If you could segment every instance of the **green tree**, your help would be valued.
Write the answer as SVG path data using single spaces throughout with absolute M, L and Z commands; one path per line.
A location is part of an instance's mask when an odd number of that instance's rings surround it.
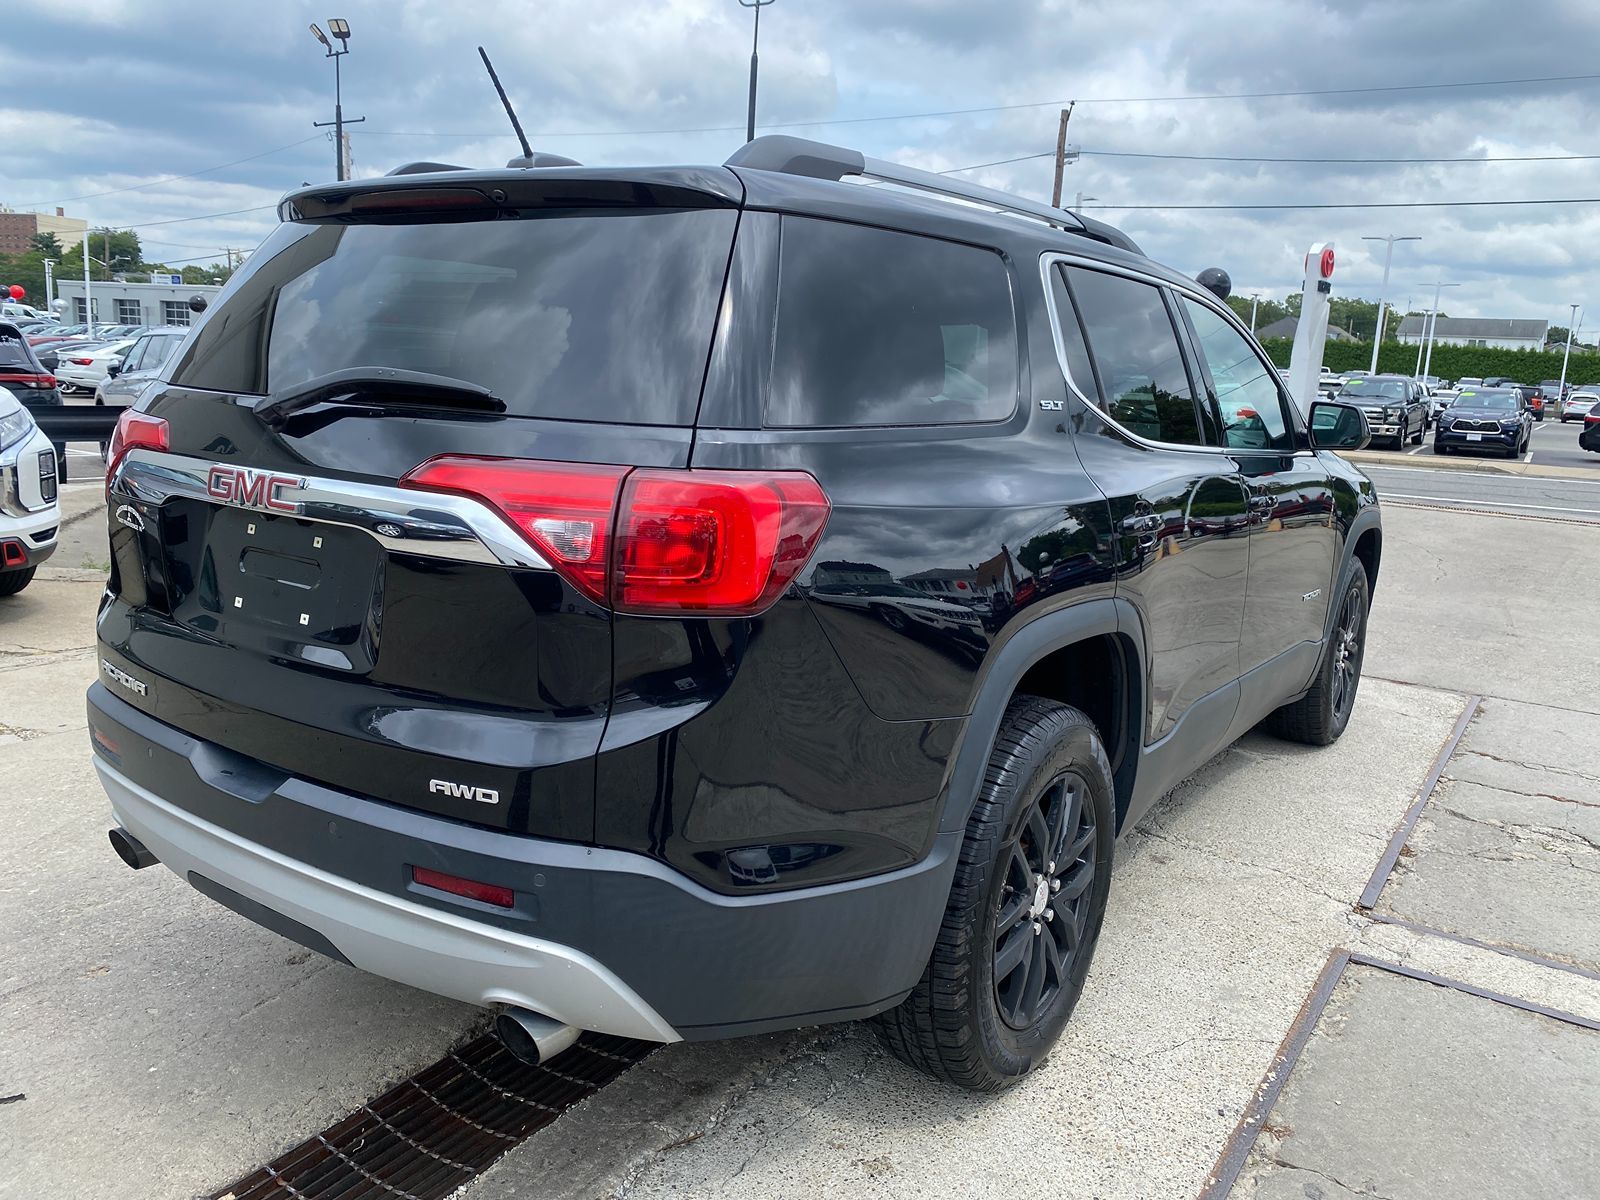
M 130 230 L 116 230 L 102 227 L 89 231 L 91 280 L 107 280 L 112 272 L 129 272 L 147 269 L 138 235 Z M 83 264 L 81 243 L 77 243 L 62 254 L 58 273 L 63 276 L 82 277 Z
M 1569 334 L 1568 328 L 1563 326 L 1550 325 L 1546 337 L 1547 342 L 1565 344 Z
M 24 302 L 42 308 L 45 302 L 44 256 L 35 250 L 21 254 L 11 255 L 0 255 L 0 289 L 8 289 L 13 285 L 19 285 L 25 289 Z
M 55 233 L 51 232 L 33 234 L 30 240 L 30 249 L 48 258 L 57 259 L 61 257 L 63 249 Z

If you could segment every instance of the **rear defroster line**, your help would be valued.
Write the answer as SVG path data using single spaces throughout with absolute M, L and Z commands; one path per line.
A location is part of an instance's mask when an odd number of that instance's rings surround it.
M 476 1038 L 235 1183 L 212 1194 L 212 1200 L 346 1200 L 387 1197 L 403 1200 L 441 1200 L 478 1176 L 502 1155 L 553 1121 L 565 1110 L 609 1083 L 656 1048 L 654 1043 L 587 1033 L 552 1065 L 531 1066 L 513 1057 L 497 1039 L 488 1035 Z

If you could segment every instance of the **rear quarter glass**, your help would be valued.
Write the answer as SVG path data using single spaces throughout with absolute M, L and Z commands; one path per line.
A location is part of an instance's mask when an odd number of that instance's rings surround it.
M 1018 342 L 1009 273 L 1003 258 L 995 251 L 923 236 L 812 218 L 783 216 L 780 228 L 778 304 L 766 425 L 784 427 L 919 426 L 1004 420 L 1014 412 L 1019 390 Z
M 737 217 L 733 210 L 630 210 L 622 213 L 575 212 L 493 221 L 281 226 L 256 256 L 260 263 L 196 334 L 173 371 L 174 385 L 247 394 L 280 393 L 329 372 L 358 367 L 387 367 L 443 375 L 483 385 L 504 400 L 511 415 L 638 424 L 685 425 L 693 421 Z

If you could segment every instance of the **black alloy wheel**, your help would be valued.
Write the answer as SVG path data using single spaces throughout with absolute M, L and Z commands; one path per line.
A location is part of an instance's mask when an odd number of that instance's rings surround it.
M 1363 635 L 1366 611 L 1366 590 L 1364 574 L 1360 581 L 1352 580 L 1344 594 L 1332 644 L 1333 656 L 1331 699 L 1334 719 L 1341 726 L 1347 722 L 1358 687 L 1364 653 Z
M 1012 1029 L 1029 1029 L 1070 982 L 1090 914 L 1090 888 L 1096 873 L 1096 824 L 1093 804 L 1086 804 L 1087 784 L 1075 771 L 1057 776 L 1019 816 L 1008 845 L 998 898 L 993 943 L 993 977 L 997 1009 Z

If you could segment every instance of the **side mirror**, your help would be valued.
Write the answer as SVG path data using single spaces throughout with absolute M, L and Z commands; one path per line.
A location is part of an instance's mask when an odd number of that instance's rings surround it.
M 113 378 L 120 374 L 122 368 L 122 364 L 120 360 L 112 360 L 107 367 L 107 374 L 108 378 Z
M 1310 407 L 1309 421 L 1312 443 L 1317 449 L 1344 450 L 1362 450 L 1370 443 L 1370 432 L 1365 412 L 1357 406 L 1331 401 L 1316 401 Z

